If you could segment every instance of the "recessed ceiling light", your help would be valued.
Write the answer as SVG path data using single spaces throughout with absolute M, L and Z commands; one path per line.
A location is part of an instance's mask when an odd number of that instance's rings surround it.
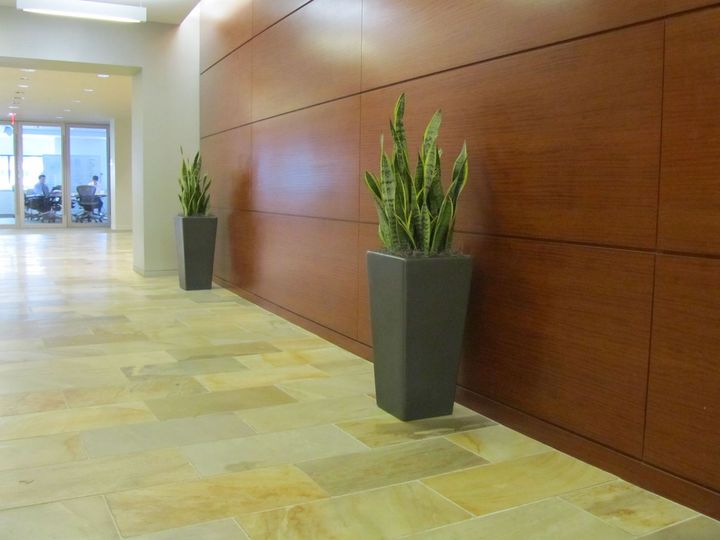
M 16 0 L 16 6 L 18 10 L 41 14 L 101 20 L 116 22 L 124 22 L 135 23 L 147 21 L 146 8 L 142 7 L 124 5 L 85 0 Z
M 72 100 L 72 102 L 77 104 L 81 103 L 81 100 L 79 100 L 75 99 L 77 100 Z
M 30 86 L 26 84 L 18 84 L 17 86 L 20 88 L 29 88 Z
M 56 116 L 56 119 L 60 120 L 65 118 L 63 117 L 65 116 Z
M 95 91 L 95 90 L 90 88 L 86 88 L 82 90 L 87 93 L 91 93 Z
M 98 76 L 96 77 L 101 78 L 110 78 L 110 75 L 108 74 L 101 73 L 96 75 Z
M 18 80 L 22 80 L 25 81 L 29 80 L 29 77 L 23 76 Z
M 64 109 L 64 112 L 71 112 L 71 109 Z
M 11 109 L 19 109 L 19 106 L 13 105 L 12 105 L 7 108 Z
M 35 69 L 27 68 L 21 68 L 20 71 L 28 73 L 32 73 L 36 71 Z

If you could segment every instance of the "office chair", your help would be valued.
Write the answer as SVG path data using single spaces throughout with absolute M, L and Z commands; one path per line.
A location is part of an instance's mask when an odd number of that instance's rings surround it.
M 41 221 L 45 221 L 47 218 L 51 210 L 51 205 L 48 197 L 40 195 L 35 195 L 27 192 L 24 194 L 25 216 L 26 220 Z
M 100 198 L 95 194 L 96 190 L 95 186 L 85 185 L 77 186 L 78 200 L 79 205 L 83 208 L 84 212 L 78 216 L 77 221 L 81 222 L 85 221 L 89 222 L 93 221 L 98 222 L 102 222 L 104 217 L 99 211 L 101 203 Z

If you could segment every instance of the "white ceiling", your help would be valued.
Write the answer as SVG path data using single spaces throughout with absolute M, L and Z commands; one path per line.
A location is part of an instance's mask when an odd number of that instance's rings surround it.
M 9 119 L 8 113 L 15 112 L 17 121 L 34 120 L 61 122 L 106 122 L 113 118 L 129 115 L 131 104 L 131 76 L 114 74 L 107 78 L 98 78 L 96 72 L 74 72 L 39 69 L 34 72 L 24 72 L 18 67 L 0 67 L 0 119 Z M 19 109 L 9 109 L 15 102 Z M 29 88 L 20 88 L 21 83 Z M 91 88 L 94 92 L 85 92 Z
M 126 5 L 146 7 L 148 15 L 148 21 L 155 22 L 173 24 L 179 24 L 196 5 L 198 4 L 200 0 L 93 0 L 98 2 L 122 4 Z M 14 0 L 0 0 L 0 6 L 15 7 L 17 2 Z

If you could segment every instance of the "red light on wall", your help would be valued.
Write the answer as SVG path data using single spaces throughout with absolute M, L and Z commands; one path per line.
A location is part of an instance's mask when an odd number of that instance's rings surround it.
M 10 122 L 13 127 L 15 125 L 15 121 L 16 113 L 10 113 Z

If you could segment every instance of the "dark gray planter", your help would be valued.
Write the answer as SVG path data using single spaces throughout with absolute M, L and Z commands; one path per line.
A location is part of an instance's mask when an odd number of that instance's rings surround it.
M 179 280 L 181 288 L 188 290 L 212 289 L 213 266 L 217 225 L 217 218 L 213 216 L 184 216 L 178 215 L 175 222 L 176 240 L 178 259 Z
M 460 360 L 472 270 L 472 260 L 469 256 L 459 255 L 431 257 L 401 257 L 370 251 L 367 255 L 373 339 L 376 394 L 378 406 L 401 420 L 410 420 L 452 414 L 457 376 Z

